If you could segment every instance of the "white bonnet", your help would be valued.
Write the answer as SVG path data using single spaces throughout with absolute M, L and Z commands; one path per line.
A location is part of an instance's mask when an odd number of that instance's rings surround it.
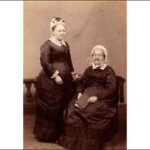
M 52 28 L 57 25 L 60 24 L 64 26 L 65 26 L 65 22 L 62 18 L 58 17 L 53 17 L 50 23 L 50 28 L 52 32 Z
M 107 50 L 104 46 L 100 45 L 96 45 L 91 51 L 91 58 L 93 54 L 96 49 L 98 49 L 102 50 L 105 56 L 105 63 L 109 64 L 108 63 L 108 54 Z

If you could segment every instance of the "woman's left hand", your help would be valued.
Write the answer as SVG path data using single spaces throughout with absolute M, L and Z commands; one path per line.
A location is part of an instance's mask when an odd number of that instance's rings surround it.
M 88 100 L 89 103 L 95 103 L 98 99 L 98 97 L 96 96 L 91 96 Z
M 72 72 L 72 76 L 74 80 L 76 80 L 81 78 L 82 77 L 74 72 Z

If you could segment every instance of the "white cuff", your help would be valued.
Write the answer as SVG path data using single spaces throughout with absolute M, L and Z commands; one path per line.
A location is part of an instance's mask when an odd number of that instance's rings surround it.
M 52 78 L 56 78 L 58 76 L 59 72 L 57 69 L 51 77 Z

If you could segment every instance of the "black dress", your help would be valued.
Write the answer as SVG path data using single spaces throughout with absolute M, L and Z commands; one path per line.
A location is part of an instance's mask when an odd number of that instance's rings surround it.
M 66 107 L 68 103 L 71 99 L 74 91 L 73 79 L 71 73 L 74 70 L 73 67 L 71 59 L 69 47 L 67 43 L 66 42 L 66 46 L 58 46 L 49 40 L 47 40 L 41 47 L 41 53 L 40 60 L 42 68 L 41 73 L 40 71 L 39 75 L 36 80 L 37 105 L 37 111 L 36 115 L 34 131 L 35 137 L 36 138 L 42 141 L 51 142 L 53 142 L 57 140 L 60 135 L 62 131 L 63 125 L 63 112 Z M 54 81 L 56 80 L 51 78 L 51 77 L 57 69 L 63 81 L 63 85 L 59 85 Z
M 66 112 L 66 120 L 65 133 L 61 138 L 61 145 L 69 149 L 70 150 L 100 150 L 102 147 L 105 141 L 113 135 L 113 127 L 115 118 L 117 111 L 117 107 L 115 97 L 116 81 L 116 77 L 115 73 L 111 67 L 109 66 L 105 66 L 107 67 L 103 70 L 99 69 L 92 69 L 92 65 L 85 70 L 85 71 L 81 80 L 81 82 L 77 90 L 80 92 L 85 93 L 90 96 L 97 96 L 98 100 L 94 103 L 90 103 L 86 108 L 82 109 L 75 107 L 75 101 L 77 100 L 76 97 L 70 102 L 68 108 Z

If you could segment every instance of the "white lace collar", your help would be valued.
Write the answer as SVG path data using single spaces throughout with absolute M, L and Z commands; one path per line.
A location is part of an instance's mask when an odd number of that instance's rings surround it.
M 66 46 L 66 44 L 64 40 L 60 41 L 59 41 L 53 36 L 52 35 L 49 39 L 50 41 L 54 43 L 54 44 L 58 46 L 62 46 L 62 45 Z
M 92 69 L 96 69 L 96 68 L 104 70 L 106 68 L 107 64 L 97 65 L 96 66 L 93 62 L 92 64 Z

